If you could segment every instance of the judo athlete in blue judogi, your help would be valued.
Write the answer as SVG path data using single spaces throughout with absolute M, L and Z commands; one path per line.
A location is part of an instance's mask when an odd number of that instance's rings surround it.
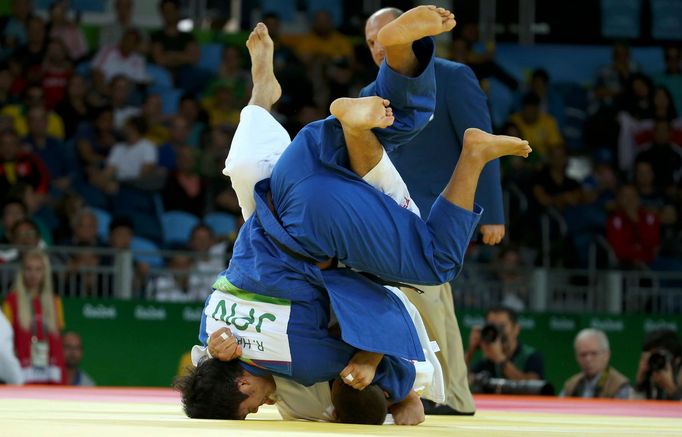
M 382 75 L 397 74 L 385 65 L 381 66 L 376 91 L 392 98 L 397 121 L 390 127 L 377 119 L 393 118 L 388 108 L 380 107 L 383 117 L 376 117 L 376 100 L 350 99 L 332 104 L 331 112 L 337 116 L 306 126 L 286 149 L 273 168 L 272 178 L 258 182 L 253 197 L 256 212 L 247 220 L 238 237 L 231 264 L 214 285 L 216 291 L 207 302 L 201 340 L 205 343 L 209 323 L 220 322 L 232 327 L 243 351 L 238 367 L 199 366 L 183 387 L 184 410 L 192 417 L 240 418 L 267 402 L 274 389 L 273 373 L 306 384 L 330 380 L 351 368 L 380 386 L 392 401 L 399 402 L 408 396 L 414 379 L 414 366 L 406 360 L 424 360 L 423 352 L 404 305 L 383 287 L 349 268 L 328 268 L 331 259 L 388 280 L 418 283 L 440 283 L 452 279 L 460 269 L 464 252 L 481 213 L 472 205 L 477 179 L 485 163 L 504 154 L 528 154 L 528 144 L 518 139 L 495 137 L 476 130 L 467 135 L 462 159 L 442 197 L 437 200 L 426 223 L 362 179 L 354 161 L 349 138 L 372 134 L 368 128 L 377 127 L 375 141 L 391 144 L 407 141 L 423 127 L 433 112 L 433 45 L 429 39 L 415 42 L 413 51 L 419 68 L 416 77 L 394 78 L 386 83 L 403 83 L 398 89 L 382 89 Z M 415 35 L 405 31 L 406 20 L 397 20 L 392 32 L 386 32 L 385 47 L 416 41 Z M 341 330 L 341 340 L 328 334 L 330 306 L 334 310 Z M 430 35 L 435 27 L 442 28 L 447 20 L 434 8 L 438 25 L 406 27 Z M 200 397 L 202 381 L 222 381 L 204 389 L 213 391 L 210 399 Z M 223 412 L 212 410 L 208 401 L 216 402 Z M 259 68 L 254 64 L 254 96 Z M 479 146 L 469 154 L 467 140 Z

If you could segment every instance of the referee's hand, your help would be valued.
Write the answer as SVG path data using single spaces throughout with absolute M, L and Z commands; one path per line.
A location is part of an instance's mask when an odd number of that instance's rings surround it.
M 242 352 L 241 346 L 237 344 L 236 338 L 232 334 L 229 328 L 224 327 L 217 330 L 210 335 L 208 345 L 208 350 L 211 356 L 221 361 L 231 361 L 241 356 Z

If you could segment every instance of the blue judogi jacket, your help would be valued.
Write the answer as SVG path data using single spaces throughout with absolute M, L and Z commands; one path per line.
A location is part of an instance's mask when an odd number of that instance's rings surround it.
M 408 360 L 424 360 L 424 355 L 411 319 L 399 299 L 383 287 L 348 268 L 321 270 L 314 264 L 292 256 L 291 252 L 319 261 L 336 258 L 345 265 L 392 280 L 415 283 L 440 284 L 453 278 L 459 271 L 466 248 L 482 211 L 466 211 L 441 198 L 435 202 L 431 216 L 425 222 L 367 183 L 348 169 L 348 157 L 340 123 L 333 117 L 306 126 L 296 137 L 273 169 L 272 178 L 261 181 L 255 187 L 256 212 L 241 228 L 228 269 L 222 275 L 237 288 L 261 295 L 291 301 L 291 312 L 287 330 L 292 364 L 286 368 L 267 362 L 241 363 L 250 372 L 257 375 L 276 373 L 306 385 L 335 379 L 358 349 L 385 354 L 373 380 L 395 400 L 402 400 L 411 390 L 415 375 L 414 366 Z M 426 48 L 415 43 L 415 51 L 426 66 L 417 78 L 404 78 L 383 65 L 377 82 L 390 84 L 387 88 L 377 87 L 378 94 L 390 100 L 397 120 L 392 127 L 375 131 L 381 143 L 394 148 L 411 139 L 428 121 L 434 110 L 433 44 L 429 38 Z M 330 337 L 327 331 L 330 307 L 334 310 L 341 330 L 341 339 Z M 200 338 L 205 345 L 207 338 L 203 325 Z M 273 212 L 268 205 L 268 193 L 272 196 Z

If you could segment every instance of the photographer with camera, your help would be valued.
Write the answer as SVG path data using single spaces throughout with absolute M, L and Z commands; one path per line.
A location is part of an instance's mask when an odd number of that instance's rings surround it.
M 465 356 L 465 360 L 468 366 L 476 351 L 480 349 L 484 357 L 469 368 L 472 379 L 476 379 L 477 375 L 484 375 L 488 377 L 519 381 L 526 380 L 540 380 L 544 378 L 544 363 L 542 354 L 533 348 L 518 341 L 520 330 L 516 312 L 508 307 L 501 306 L 489 309 L 486 314 L 486 325 L 482 328 L 474 327 L 470 333 L 468 349 Z
M 608 336 L 601 330 L 588 328 L 580 331 L 575 338 L 574 345 L 576 359 L 582 371 L 566 381 L 560 396 L 565 397 L 600 398 L 629 399 L 631 395 L 632 389 L 628 380 L 625 376 L 609 365 L 611 354 Z
M 642 352 L 637 373 L 635 398 L 642 399 L 673 400 L 682 400 L 682 345 L 675 331 L 663 329 L 649 332 L 643 341 Z

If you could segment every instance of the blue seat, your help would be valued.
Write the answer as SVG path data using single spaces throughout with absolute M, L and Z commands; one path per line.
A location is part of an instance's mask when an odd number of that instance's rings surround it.
M 97 234 L 100 240 L 104 241 L 108 240 L 109 227 L 112 217 L 110 213 L 102 209 L 90 207 L 89 210 L 93 212 L 97 218 L 98 227 Z
M 151 82 L 150 87 L 150 91 L 154 93 L 159 93 L 164 90 L 173 88 L 173 79 L 171 73 L 166 69 L 157 65 L 153 64 L 146 64 L 146 71 L 148 77 L 149 77 Z
M 218 43 L 207 43 L 201 45 L 200 50 L 200 57 L 199 61 L 198 66 L 215 74 L 218 72 L 220 64 L 222 57 L 223 45 Z
M 167 246 L 181 244 L 183 245 L 187 243 L 191 234 L 192 229 L 199 223 L 199 219 L 195 216 L 189 213 L 182 211 L 168 211 L 163 214 L 161 218 L 163 233 L 163 241 Z
M 224 212 L 215 212 L 207 214 L 202 221 L 209 227 L 210 227 L 214 234 L 218 236 L 223 236 L 228 235 L 235 230 L 237 220 L 235 216 Z
M 160 255 L 158 246 L 152 241 L 142 237 L 134 236 L 131 242 L 131 249 L 133 253 L 133 261 L 145 263 L 151 267 L 160 268 L 164 264 L 162 256 Z
M 175 115 L 178 111 L 179 105 L 183 92 L 182 90 L 174 89 L 164 89 L 159 92 L 160 97 L 162 101 L 162 108 L 163 114 L 168 115 Z

